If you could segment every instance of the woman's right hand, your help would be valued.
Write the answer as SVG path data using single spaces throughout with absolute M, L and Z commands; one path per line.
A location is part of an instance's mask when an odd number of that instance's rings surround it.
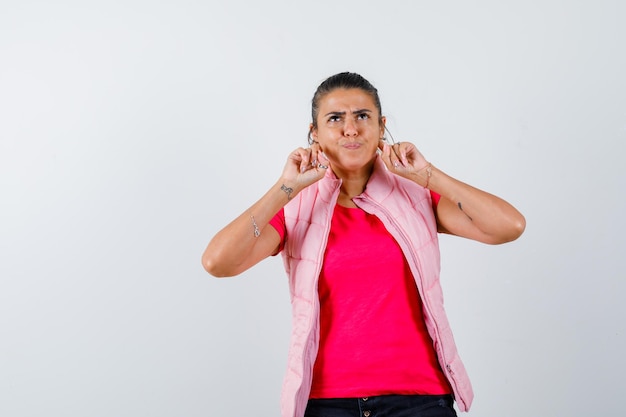
M 260 261 L 277 252 L 280 244 L 280 235 L 269 223 L 274 215 L 292 198 L 299 192 L 308 186 L 323 178 L 329 166 L 329 161 L 321 151 L 319 145 L 315 144 L 308 149 L 299 148 L 290 153 L 279 181 L 259 200 L 215 235 L 209 243 L 203 254 L 202 261 L 204 268 L 211 274 L 217 277 L 226 277 L 238 275 Z
M 323 178 L 327 170 L 330 166 L 330 162 L 321 150 L 318 144 L 314 144 L 308 148 L 298 148 L 290 153 L 282 173 L 282 180 L 285 186 L 290 188 L 297 193 L 298 192 Z

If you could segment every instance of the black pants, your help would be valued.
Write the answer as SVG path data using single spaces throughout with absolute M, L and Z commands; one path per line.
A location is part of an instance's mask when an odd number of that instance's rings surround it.
M 309 400 L 305 413 L 305 417 L 456 417 L 457 415 L 453 407 L 453 400 L 451 395 L 386 395 L 364 398 L 313 399 Z

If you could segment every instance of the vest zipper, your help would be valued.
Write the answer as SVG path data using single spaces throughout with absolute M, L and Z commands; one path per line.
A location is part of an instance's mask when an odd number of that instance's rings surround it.
M 411 265 L 415 265 L 421 279 L 414 279 L 416 283 L 420 297 L 429 317 L 433 317 L 432 310 L 430 306 L 430 301 L 424 295 L 423 284 L 421 278 L 423 275 L 420 262 L 416 259 L 416 255 L 413 251 L 413 246 L 403 230 L 396 221 L 389 211 L 385 207 L 380 205 L 366 195 L 355 197 L 355 200 L 361 200 L 370 204 L 384 215 L 386 220 L 392 225 L 395 233 L 391 233 L 395 236 L 397 234 L 401 238 L 409 253 L 404 255 L 409 255 L 411 260 Z M 439 331 L 439 327 L 436 321 L 432 320 L 433 325 L 437 339 L 437 343 L 441 352 L 441 356 L 444 361 L 445 370 L 448 375 L 448 379 L 451 384 L 455 393 L 460 391 L 452 370 L 450 365 L 447 360 L 447 355 L 445 354 L 441 336 Z

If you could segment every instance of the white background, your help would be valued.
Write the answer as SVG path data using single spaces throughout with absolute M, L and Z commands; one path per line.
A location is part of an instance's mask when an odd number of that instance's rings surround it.
M 0 416 L 80 417 L 277 416 L 290 326 L 287 281 L 278 256 L 231 280 L 213 279 L 202 270 L 199 257 L 212 235 L 262 195 L 277 179 L 289 151 L 306 143 L 312 93 L 325 77 L 344 70 L 360 72 L 378 88 L 394 139 L 414 141 L 432 163 L 455 177 L 506 198 L 523 212 L 529 226 L 517 242 L 495 247 L 442 235 L 443 282 L 447 308 L 459 347 L 477 394 L 470 417 L 619 416 L 626 384 L 624 221 L 626 183 L 623 156 L 626 133 L 626 4 L 622 1 L 315 1 L 16 1 L 2 0 L 0 12 Z

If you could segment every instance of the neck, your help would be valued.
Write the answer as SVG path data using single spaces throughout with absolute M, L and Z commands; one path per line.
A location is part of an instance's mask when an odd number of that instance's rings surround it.
M 353 198 L 363 193 L 371 175 L 373 170 L 373 163 L 370 166 L 360 172 L 347 173 L 345 172 L 335 172 L 335 175 L 342 180 L 342 183 L 338 203 L 343 206 L 352 207 L 357 207 L 352 201 Z

